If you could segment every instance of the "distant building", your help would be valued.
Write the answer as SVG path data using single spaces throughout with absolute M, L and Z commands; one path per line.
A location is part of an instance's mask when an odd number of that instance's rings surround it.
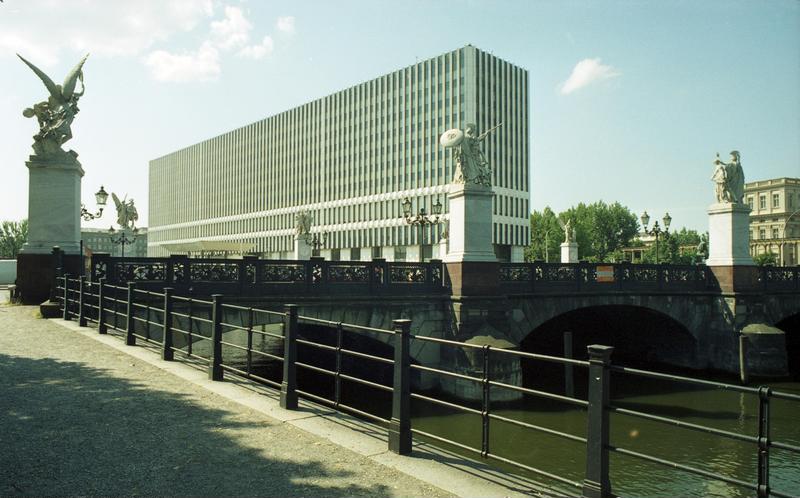
M 86 228 L 82 228 L 81 235 L 84 251 L 108 253 L 114 256 L 122 256 L 122 244 L 113 244 L 108 229 Z M 147 250 L 148 228 L 137 228 L 137 234 L 134 242 L 125 245 L 125 257 L 147 257 Z M 120 233 L 115 233 L 113 238 L 117 239 Z
M 745 185 L 745 201 L 751 209 L 750 218 L 750 250 L 751 256 L 767 253 L 774 253 L 779 265 L 790 266 L 798 264 L 798 255 L 800 255 L 800 178 L 778 178 L 752 182 Z
M 481 146 L 493 172 L 492 240 L 498 260 L 522 261 L 524 248 L 529 244 L 529 71 L 472 46 L 467 46 L 375 78 L 150 161 L 149 176 L 149 255 L 164 256 L 186 244 L 217 242 L 242 243 L 264 258 L 291 258 L 294 250 L 295 216 L 307 210 L 313 217 L 312 231 L 329 233 L 320 255 L 332 260 L 368 260 L 375 258 L 399 261 L 441 258 L 446 254 L 446 223 L 421 228 L 405 224 L 401 203 L 408 196 L 415 214 L 421 206 L 429 210 L 438 199 L 443 206 L 443 221 L 450 215 L 447 194 L 454 172 L 453 153 L 439 145 L 442 132 L 475 123 L 479 134 L 502 122 L 502 126 L 486 137 Z

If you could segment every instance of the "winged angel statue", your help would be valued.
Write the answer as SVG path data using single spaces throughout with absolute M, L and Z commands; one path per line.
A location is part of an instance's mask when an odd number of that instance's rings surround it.
M 560 218 L 556 218 L 560 226 L 564 230 L 565 236 L 565 243 L 574 243 L 576 240 L 575 231 L 572 226 L 572 222 L 570 218 L 564 223 Z
M 127 200 L 127 202 L 125 197 L 121 202 L 115 193 L 112 193 L 112 197 L 115 203 L 118 217 L 117 220 L 119 226 L 124 229 L 129 229 L 133 230 L 135 223 L 138 219 L 138 212 L 134 205 L 133 199 Z
M 47 100 L 35 104 L 31 107 L 24 109 L 23 116 L 29 118 L 36 117 L 40 128 L 40 132 L 33 136 L 34 140 L 33 149 L 36 156 L 43 160 L 66 160 L 72 162 L 77 162 L 77 153 L 73 151 L 64 151 L 61 146 L 72 138 L 71 125 L 75 115 L 79 112 L 78 101 L 85 91 L 82 68 L 89 55 L 84 56 L 79 62 L 67 75 L 62 85 L 57 85 L 43 72 L 29 61 L 17 54 L 20 59 L 41 79 L 50 94 Z M 80 92 L 75 91 L 79 80 L 81 85 Z

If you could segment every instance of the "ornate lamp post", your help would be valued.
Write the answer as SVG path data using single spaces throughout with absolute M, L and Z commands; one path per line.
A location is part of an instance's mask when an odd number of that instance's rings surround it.
M 90 213 L 82 203 L 81 205 L 81 217 L 86 221 L 90 221 L 101 217 L 109 194 L 105 191 L 102 185 L 100 189 L 95 195 L 96 203 L 98 206 L 98 212 L 95 214 Z
M 669 228 L 672 219 L 668 212 L 663 216 L 664 230 L 660 228 L 658 221 L 655 221 L 653 228 L 648 230 L 647 226 L 651 218 L 645 210 L 640 218 L 643 228 L 644 233 L 655 236 L 655 246 L 656 258 L 655 263 L 659 265 L 659 235 L 663 232 L 665 236 L 669 235 Z
M 311 253 L 315 256 L 319 256 L 321 247 L 325 246 L 329 233 L 326 231 L 311 234 L 307 234 L 307 241 L 312 247 L 313 252 Z
M 124 229 L 119 232 L 119 236 L 115 237 L 116 230 L 115 230 L 112 225 L 109 229 L 110 239 L 113 244 L 121 244 L 121 257 L 124 257 L 125 246 L 126 244 L 130 245 L 135 241 L 137 236 L 138 231 L 137 227 L 132 229 L 130 238 L 127 237 Z
M 419 227 L 419 246 L 420 262 L 424 261 L 423 246 L 424 240 L 424 225 L 432 225 L 440 223 L 439 219 L 442 211 L 442 205 L 438 198 L 432 208 L 432 213 L 428 215 L 424 206 L 420 207 L 416 215 L 412 215 L 412 202 L 407 196 L 402 202 L 404 217 L 406 223 L 413 226 L 415 225 Z

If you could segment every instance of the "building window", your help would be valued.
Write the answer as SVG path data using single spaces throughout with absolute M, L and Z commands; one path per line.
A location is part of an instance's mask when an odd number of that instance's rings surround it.
M 763 210 L 764 209 L 766 209 L 766 196 L 764 195 L 760 195 L 759 198 L 759 208 Z
M 406 261 L 406 247 L 404 246 L 395 246 L 394 249 L 394 260 L 397 261 Z
M 762 240 L 766 239 L 766 229 L 764 228 L 760 228 L 759 231 L 759 239 Z
M 747 203 L 751 211 L 753 210 L 754 206 L 753 197 L 751 196 L 750 195 L 747 199 Z
M 351 251 L 351 256 L 350 260 L 353 261 L 360 261 L 361 259 L 361 248 L 352 248 Z
M 380 246 L 376 246 L 371 248 L 371 255 L 372 259 L 375 259 L 382 258 L 382 247 Z
M 753 231 L 751 230 L 749 230 L 749 239 L 752 240 L 753 238 Z
M 336 248 L 331 250 L 331 261 L 338 261 L 341 259 L 340 248 Z
M 772 207 L 774 208 L 778 208 L 779 206 L 779 194 L 775 193 L 777 194 L 772 194 Z
M 779 230 L 777 227 L 773 227 L 772 230 L 772 238 L 774 239 L 778 239 L 779 237 Z

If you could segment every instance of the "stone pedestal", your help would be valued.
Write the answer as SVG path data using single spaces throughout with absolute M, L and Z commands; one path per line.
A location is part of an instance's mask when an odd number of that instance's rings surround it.
M 750 210 L 747 205 L 736 203 L 717 203 L 710 206 L 708 210 L 709 218 L 709 256 L 705 263 L 709 266 L 752 266 L 754 263 L 749 253 L 749 216 Z
M 449 244 L 448 253 L 442 260 L 447 263 L 458 262 L 497 262 L 494 252 L 492 242 L 492 199 L 494 194 L 490 186 L 471 184 L 453 184 L 448 195 L 449 203 Z
M 47 161 L 31 156 L 31 160 L 25 163 L 29 170 L 28 238 L 21 250 L 21 254 L 50 254 L 54 246 L 59 246 L 65 255 L 80 254 L 80 241 L 81 179 L 84 173 L 79 161 Z
M 68 158 L 49 161 L 32 156 L 26 164 L 29 170 L 28 237 L 17 258 L 17 285 L 23 304 L 38 304 L 49 297 L 53 276 L 53 246 L 59 246 L 64 254 L 63 261 L 64 271 L 76 275 L 80 273 L 80 240 L 81 180 L 84 172 L 79 162 Z
M 296 236 L 295 241 L 293 259 L 298 260 L 309 260 L 312 255 L 312 247 L 307 240 L 306 237 L 300 236 Z
M 575 242 L 565 242 L 560 245 L 561 249 L 561 263 L 578 263 L 578 244 Z

